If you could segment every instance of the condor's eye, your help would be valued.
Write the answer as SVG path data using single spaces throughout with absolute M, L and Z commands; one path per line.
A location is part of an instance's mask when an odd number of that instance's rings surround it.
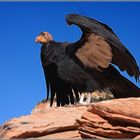
M 44 36 L 45 36 L 45 33 L 42 32 L 41 35 Z

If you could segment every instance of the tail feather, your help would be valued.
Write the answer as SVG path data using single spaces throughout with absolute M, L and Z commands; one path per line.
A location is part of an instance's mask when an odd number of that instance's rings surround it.
M 140 88 L 138 87 L 134 84 L 119 73 L 118 73 L 116 77 L 115 75 L 115 81 L 114 79 L 113 85 L 110 89 L 115 98 L 120 98 L 135 97 L 140 97 Z
M 46 82 L 47 94 L 46 100 L 47 102 L 49 98 L 50 90 L 49 84 L 50 83 Z

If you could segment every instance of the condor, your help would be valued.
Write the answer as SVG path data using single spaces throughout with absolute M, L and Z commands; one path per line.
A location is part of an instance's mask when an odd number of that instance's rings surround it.
M 41 51 L 41 57 L 42 65 L 44 70 L 46 81 L 47 89 L 51 88 L 51 102 L 52 104 L 55 93 L 57 93 L 57 99 L 58 107 L 61 103 L 69 105 L 69 98 L 72 99 L 70 102 L 73 103 L 73 90 L 78 100 L 78 92 L 82 93 L 85 92 L 90 93 L 99 90 L 101 91 L 107 88 L 111 91 L 115 98 L 138 97 L 140 96 L 140 89 L 135 85 L 123 76 L 120 73 L 114 66 L 115 64 L 122 71 L 126 71 L 129 76 L 134 76 L 137 82 L 139 79 L 140 73 L 139 68 L 136 61 L 132 55 L 124 45 L 123 45 L 118 37 L 109 26 L 94 19 L 88 17 L 75 14 L 70 14 L 66 16 L 66 20 L 69 25 L 73 24 L 78 26 L 81 30 L 82 34 L 81 38 L 77 41 L 73 43 L 62 42 L 58 42 L 54 41 L 51 35 L 47 32 L 43 32 L 38 35 L 36 39 L 36 43 L 40 42 L 42 44 Z M 90 104 L 90 95 L 86 102 L 86 104 Z M 83 103 L 83 96 L 80 100 L 81 103 Z

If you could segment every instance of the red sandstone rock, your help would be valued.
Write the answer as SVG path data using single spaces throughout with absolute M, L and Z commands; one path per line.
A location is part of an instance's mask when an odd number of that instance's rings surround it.
M 101 102 L 92 104 L 88 109 L 81 117 L 81 119 L 76 120 L 77 124 L 79 127 L 78 128 L 82 137 L 84 138 L 88 137 L 89 138 L 133 138 L 139 135 L 140 135 L 140 98 L 129 98 L 125 99 L 117 99 L 106 101 Z
M 129 138 L 140 139 L 140 98 L 127 98 L 125 99 L 115 99 L 91 104 L 88 108 L 84 106 L 74 107 L 67 107 L 49 108 L 47 104 L 40 104 L 33 110 L 31 115 L 24 116 L 17 118 L 15 118 L 7 122 L 0 127 L 0 137 L 5 138 L 32 138 L 36 137 L 36 139 L 70 139 L 93 138 L 101 139 L 116 138 Z
M 58 138 L 62 138 L 62 137 L 66 139 L 71 138 L 79 138 L 80 136 L 76 128 L 78 127 L 76 125 L 74 120 L 80 118 L 81 114 L 88 109 L 84 106 L 80 107 L 66 107 L 50 108 L 46 109 L 46 112 L 40 113 L 43 112 L 38 110 L 37 113 L 31 115 L 23 116 L 19 118 L 15 118 L 5 123 L 0 131 L 0 137 L 8 139 L 11 138 L 22 138 L 39 137 L 46 136 L 44 137 L 49 138 L 53 137 L 54 139 Z M 42 111 L 42 106 L 41 109 Z M 61 136 L 60 134 L 61 132 Z

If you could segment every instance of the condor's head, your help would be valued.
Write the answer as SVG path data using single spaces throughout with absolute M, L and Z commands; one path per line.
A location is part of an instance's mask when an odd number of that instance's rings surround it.
M 36 37 L 35 42 L 37 43 L 46 44 L 53 40 L 52 36 L 47 32 L 42 32 Z

